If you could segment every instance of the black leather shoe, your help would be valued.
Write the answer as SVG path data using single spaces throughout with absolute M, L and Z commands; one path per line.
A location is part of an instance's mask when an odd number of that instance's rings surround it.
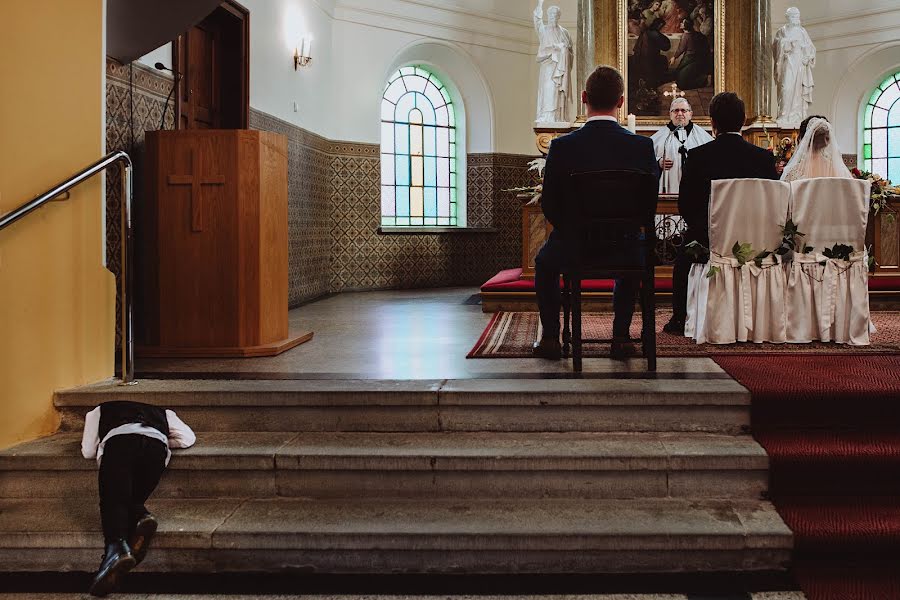
M 125 540 L 121 539 L 107 545 L 100 567 L 89 589 L 90 594 L 96 596 L 105 596 L 116 589 L 125 573 L 135 566 L 136 562 L 129 546 Z
M 551 338 L 543 338 L 538 342 L 534 342 L 532 349 L 533 356 L 550 360 L 558 360 L 561 358 L 562 352 L 561 346 L 559 340 L 555 340 Z
M 130 541 L 130 545 L 135 561 L 135 566 L 141 563 L 146 556 L 151 541 L 158 528 L 158 522 L 152 514 L 148 513 L 140 518 L 135 526 L 135 530 Z
M 684 336 L 685 324 L 685 320 L 678 320 L 673 318 L 663 327 L 663 331 L 669 334 L 681 336 Z
M 611 360 L 624 361 L 637 355 L 637 351 L 633 343 L 629 340 L 616 340 L 614 339 L 611 345 L 610 356 Z

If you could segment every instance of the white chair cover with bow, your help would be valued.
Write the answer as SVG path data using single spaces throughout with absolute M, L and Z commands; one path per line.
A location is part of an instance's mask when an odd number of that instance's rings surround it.
M 733 255 L 732 248 L 736 242 L 750 243 L 756 254 L 764 250 L 773 251 L 782 243 L 780 226 L 787 218 L 790 196 L 790 186 L 783 182 L 759 179 L 736 179 L 712 181 L 709 217 L 710 263 L 693 265 L 689 276 L 687 334 L 699 343 L 727 344 L 739 341 L 770 342 L 785 343 L 787 326 L 784 300 L 785 276 L 780 257 L 768 256 L 759 267 L 752 260 L 742 266 Z M 712 267 L 716 267 L 712 276 L 707 276 Z
M 788 271 L 786 300 L 788 315 L 788 341 L 804 343 L 817 340 L 860 345 L 869 345 L 870 322 L 868 284 L 868 255 L 864 245 L 868 215 L 868 205 L 871 182 L 846 178 L 815 178 L 792 182 L 792 218 L 801 233 L 805 233 L 802 244 L 813 249 L 810 253 L 796 253 L 792 264 L 786 267 Z M 849 260 L 828 259 L 823 253 L 824 249 L 831 248 L 836 244 L 851 245 L 854 250 Z

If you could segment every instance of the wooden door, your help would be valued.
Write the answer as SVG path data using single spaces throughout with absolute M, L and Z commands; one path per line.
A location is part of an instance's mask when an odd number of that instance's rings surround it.
M 235 2 L 229 1 L 221 5 L 201 22 L 179 37 L 175 42 L 177 70 L 182 74 L 176 103 L 177 129 L 234 129 L 247 128 L 249 109 L 249 13 Z

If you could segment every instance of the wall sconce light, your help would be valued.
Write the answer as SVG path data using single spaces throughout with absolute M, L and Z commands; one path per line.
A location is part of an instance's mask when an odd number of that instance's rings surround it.
M 312 62 L 311 51 L 311 45 L 312 39 L 307 37 L 302 38 L 299 46 L 295 48 L 294 55 L 293 55 L 295 71 L 302 67 L 308 66 Z

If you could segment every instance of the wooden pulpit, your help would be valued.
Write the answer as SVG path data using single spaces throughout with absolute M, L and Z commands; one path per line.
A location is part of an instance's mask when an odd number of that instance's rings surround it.
M 186 130 L 148 132 L 146 138 L 146 195 L 137 216 L 138 246 L 138 355 L 146 357 L 240 357 L 277 355 L 313 337 L 311 332 L 289 332 L 288 305 L 287 139 L 276 133 L 246 130 Z

